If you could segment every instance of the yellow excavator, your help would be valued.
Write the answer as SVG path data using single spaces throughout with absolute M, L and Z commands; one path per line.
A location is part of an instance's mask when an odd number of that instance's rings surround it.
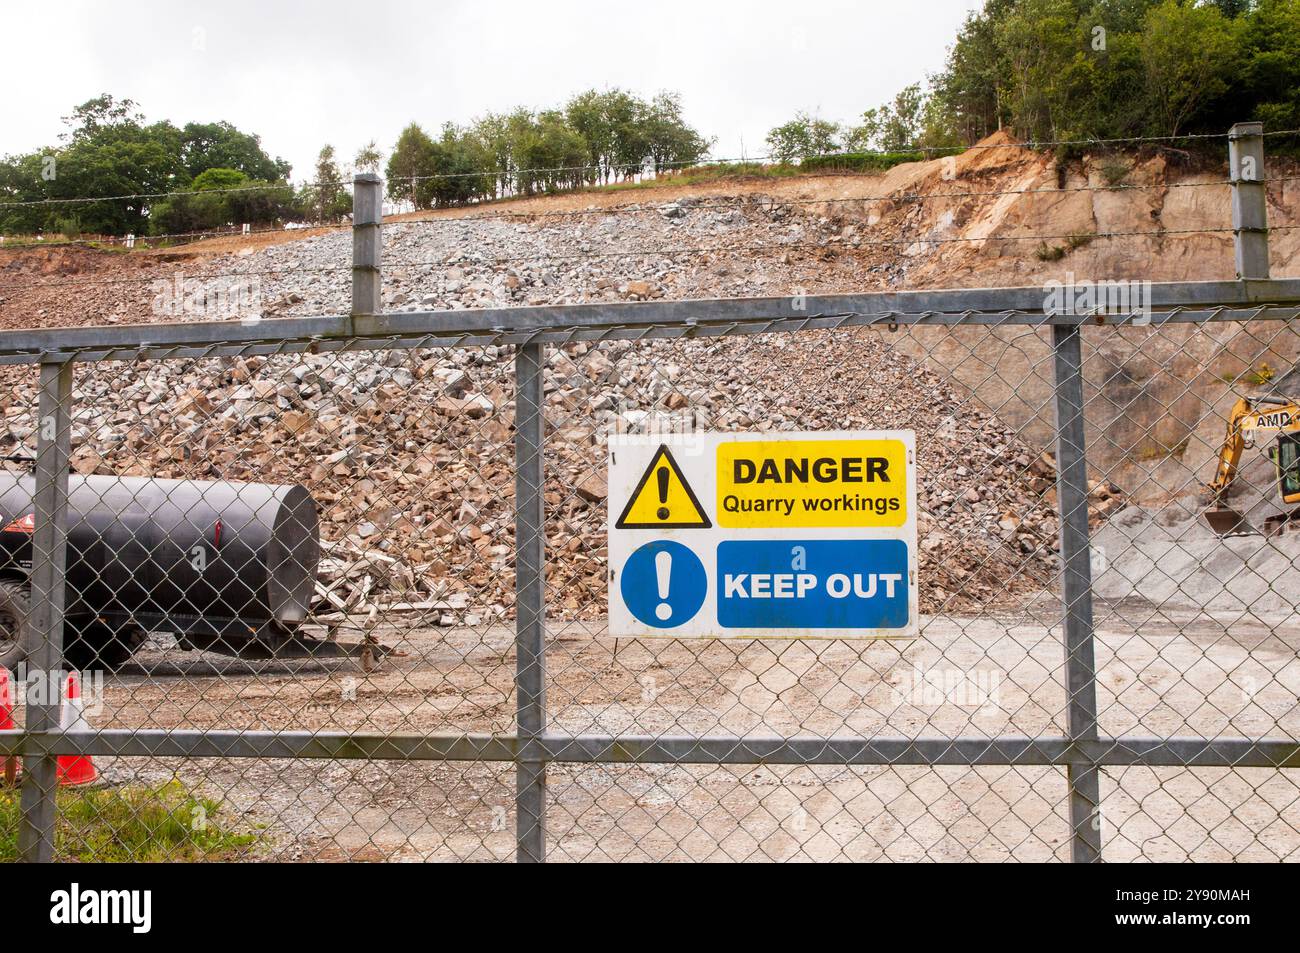
M 1225 497 L 1238 474 L 1243 452 L 1275 433 L 1275 442 L 1267 451 L 1275 467 L 1283 504 L 1287 506 L 1300 506 L 1300 402 L 1279 395 L 1239 399 L 1232 410 L 1215 477 L 1209 488 L 1214 506 L 1204 512 L 1205 519 L 1217 534 L 1225 536 L 1257 532 L 1240 512 L 1225 505 Z M 1283 531 L 1291 521 L 1300 522 L 1300 508 L 1265 519 L 1265 535 L 1275 535 Z

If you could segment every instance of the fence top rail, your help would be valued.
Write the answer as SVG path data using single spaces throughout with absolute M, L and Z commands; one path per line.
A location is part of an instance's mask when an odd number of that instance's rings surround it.
M 1089 312 L 1053 310 L 1052 286 L 927 290 L 853 294 L 604 303 L 301 317 L 0 331 L 0 363 L 32 363 L 50 360 L 119 360 L 144 356 L 185 357 L 370 347 L 411 347 L 599 339 L 755 333 L 868 325 L 1012 325 L 1168 323 L 1295 319 L 1300 311 L 1300 279 L 1261 279 L 1257 280 L 1149 283 L 1120 281 L 1089 281 L 1094 288 L 1130 284 L 1140 301 Z M 1063 286 L 1068 295 L 1086 282 Z

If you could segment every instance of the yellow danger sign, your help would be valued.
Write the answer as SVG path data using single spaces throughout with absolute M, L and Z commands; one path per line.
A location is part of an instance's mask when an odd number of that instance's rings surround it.
M 901 527 L 907 520 L 909 454 L 903 440 L 829 440 L 731 441 L 717 445 L 717 507 L 719 526 L 726 528 L 837 527 Z
M 711 522 L 666 445 L 661 445 L 655 453 L 615 525 L 616 529 L 712 528 Z

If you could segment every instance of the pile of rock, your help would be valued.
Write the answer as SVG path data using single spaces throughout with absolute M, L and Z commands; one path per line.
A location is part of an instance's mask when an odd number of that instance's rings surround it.
M 317 610 L 329 620 L 373 609 L 418 612 L 445 625 L 509 615 L 513 598 L 513 368 L 509 348 L 488 346 L 78 366 L 73 461 L 81 472 L 305 484 L 320 504 L 325 550 Z M 896 345 L 901 338 L 881 329 L 844 330 L 665 341 L 579 343 L 550 348 L 545 375 L 548 426 L 546 499 L 551 607 L 570 617 L 598 617 L 605 609 L 606 436 L 613 433 L 692 429 L 747 430 L 913 429 L 917 431 L 923 609 L 975 609 L 1041 586 L 1056 568 L 1053 462 Z M 385 230 L 385 299 L 390 308 L 462 308 L 601 300 L 787 293 L 812 252 L 831 256 L 857 239 L 857 231 L 761 197 L 640 207 L 614 214 L 523 221 L 492 219 L 393 225 Z M 348 259 L 349 236 L 338 233 L 211 262 L 211 271 L 269 272 L 261 288 L 269 313 L 329 313 L 347 308 L 347 273 L 324 270 Z M 28 369 L 7 368 L 0 397 L 11 442 L 32 445 L 34 377 Z M 1120 504 L 1108 487 L 1095 499 L 1098 518 Z M 649 251 L 670 246 L 723 249 L 683 255 Z
M 664 205 L 631 205 L 612 210 L 591 209 L 564 216 L 438 219 L 384 225 L 384 307 L 392 311 L 439 310 L 629 300 L 786 294 L 799 287 L 831 288 L 880 281 L 899 272 L 889 247 L 867 249 L 858 227 L 762 195 L 684 199 Z M 337 313 L 347 307 L 351 278 L 345 267 L 351 256 L 351 235 L 339 232 L 204 263 L 205 272 L 259 274 L 263 314 L 279 316 Z
M 75 467 L 82 472 L 306 484 L 320 505 L 325 548 L 317 609 L 328 622 L 369 609 L 415 612 L 444 625 L 506 617 L 513 601 L 513 368 L 507 348 L 486 347 L 95 365 L 78 368 L 73 438 Z M 677 341 L 580 343 L 550 349 L 546 370 L 548 575 L 552 608 L 569 617 L 596 617 L 605 611 L 606 438 L 611 434 L 693 429 L 748 430 L 911 429 L 917 431 L 923 609 L 971 610 L 1041 586 L 1055 567 L 1054 469 L 1050 457 L 1033 451 L 991 417 L 956 395 L 941 377 L 897 353 L 883 330 L 848 330 Z M 5 407 L 12 436 L 31 435 L 29 394 Z M 1110 512 L 1120 498 L 1107 487 L 1097 488 L 1097 513 Z

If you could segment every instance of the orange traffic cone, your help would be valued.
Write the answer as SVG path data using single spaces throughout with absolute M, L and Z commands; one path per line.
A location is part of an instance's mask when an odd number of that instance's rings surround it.
M 90 726 L 84 715 L 82 704 L 79 680 L 75 672 L 71 672 L 67 678 L 65 694 L 60 713 L 61 726 L 64 731 L 90 730 Z M 98 773 L 90 757 L 78 755 L 60 755 L 58 759 L 57 770 L 58 784 L 69 786 L 91 783 L 98 780 Z
M 12 730 L 16 728 L 13 718 L 14 698 L 10 671 L 6 668 L 0 668 L 0 730 Z M 3 759 L 3 783 L 7 786 L 15 786 L 20 767 L 19 760 L 15 757 L 8 757 Z

